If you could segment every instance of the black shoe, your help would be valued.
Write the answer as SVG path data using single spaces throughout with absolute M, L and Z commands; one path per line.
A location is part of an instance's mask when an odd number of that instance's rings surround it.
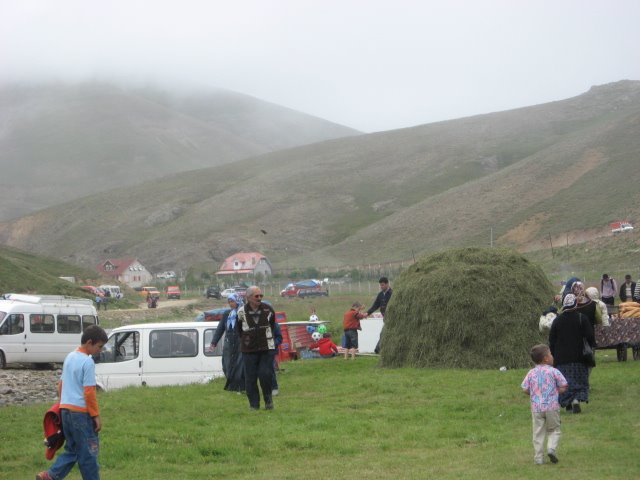
M 572 404 L 569 404 L 565 407 L 567 412 L 571 412 L 572 410 Z
M 268 403 L 266 404 L 265 405 L 265 410 L 273 410 L 274 408 L 274 407 L 273 403 Z
M 551 462 L 551 463 L 555 464 L 559 461 L 555 453 L 550 451 L 549 453 L 548 451 L 548 456 Z
M 249 406 L 250 410 L 257 411 L 259 411 L 260 407 L 259 409 L 259 405 L 258 407 L 250 406 L 250 408 Z
M 579 403 L 573 403 L 572 406 L 572 411 L 574 414 L 578 414 L 581 413 L 581 408 Z

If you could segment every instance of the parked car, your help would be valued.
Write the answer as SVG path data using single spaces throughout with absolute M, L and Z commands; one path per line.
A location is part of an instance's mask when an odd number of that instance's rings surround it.
M 167 286 L 165 290 L 166 295 L 167 299 L 179 299 L 181 298 L 181 294 L 180 287 L 176 285 L 174 286 Z
M 228 298 L 228 296 L 236 292 L 235 291 L 233 288 L 226 288 L 228 289 L 224 289 L 221 293 L 221 297 L 226 298 Z
M 167 271 L 160 273 L 156 274 L 156 278 L 161 279 L 172 279 L 176 278 L 176 275 L 174 271 Z
M 205 293 L 205 297 L 208 298 L 212 298 L 221 299 L 222 297 L 221 292 L 219 287 L 215 286 L 210 286 L 206 288 Z
M 139 294 L 146 299 L 149 293 L 152 297 L 156 297 L 158 298 L 160 297 L 160 293 L 156 287 L 150 286 L 144 286 L 139 292 Z
M 195 321 L 202 322 L 202 321 L 209 322 L 213 322 L 213 321 L 217 322 L 221 321 L 226 318 L 226 317 L 231 310 L 228 306 L 209 310 L 202 312 L 196 316 Z
M 247 287 L 241 286 L 235 286 L 231 288 L 233 288 L 235 293 L 239 294 L 240 296 L 244 298 L 246 294 Z
M 109 296 L 114 299 L 119 299 L 123 298 L 123 295 L 119 286 L 115 285 L 100 285 L 100 289 L 104 292 L 109 292 Z
M 80 288 L 85 291 L 89 292 L 95 296 L 104 297 L 104 291 L 97 287 L 88 285 L 86 286 L 81 286 Z
M 282 297 L 297 297 L 320 296 L 328 296 L 328 290 L 322 288 L 322 285 L 318 282 L 314 280 L 306 280 L 288 284 L 280 293 Z

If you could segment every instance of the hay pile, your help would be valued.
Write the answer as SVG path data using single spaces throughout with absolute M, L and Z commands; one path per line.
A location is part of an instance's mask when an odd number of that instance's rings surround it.
M 550 303 L 555 292 L 542 270 L 513 250 L 468 248 L 447 251 L 422 258 L 394 281 L 393 294 L 386 313 L 381 346 L 381 365 L 391 367 L 429 367 L 498 368 L 503 365 L 512 368 L 530 366 L 529 350 L 534 344 L 546 342 L 538 330 L 538 320 L 541 313 Z

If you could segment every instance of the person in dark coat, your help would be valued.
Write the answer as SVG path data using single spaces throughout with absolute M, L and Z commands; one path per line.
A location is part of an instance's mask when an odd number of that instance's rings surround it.
M 554 359 L 554 365 L 568 381 L 568 390 L 560 395 L 559 399 L 561 406 L 574 413 L 581 413 L 580 402 L 589 402 L 589 367 L 582 361 L 583 337 L 595 349 L 595 342 L 594 330 L 588 318 L 577 309 L 577 300 L 574 294 L 567 294 L 564 299 L 562 312 L 552 323 L 549 338 L 549 346 Z
M 379 280 L 379 284 L 380 290 L 372 306 L 367 310 L 367 314 L 370 315 L 379 309 L 383 317 L 383 323 L 387 306 L 390 300 L 392 294 L 392 290 L 389 284 L 389 281 L 387 277 L 381 277 Z M 380 353 L 380 341 L 379 339 L 374 350 L 376 354 Z
M 627 274 L 625 277 L 625 281 L 620 287 L 619 296 L 621 302 L 633 301 L 634 294 L 637 285 L 635 281 L 633 283 L 631 275 Z
M 238 317 L 235 328 L 240 338 L 240 344 L 244 362 L 245 388 L 249 402 L 250 410 L 260 410 L 260 392 L 258 388 L 259 382 L 266 410 L 272 410 L 274 407 L 272 395 L 273 369 L 273 357 L 272 352 L 276 349 L 275 336 L 276 323 L 275 318 L 275 312 L 269 304 L 262 302 L 263 294 L 258 286 L 250 286 L 246 292 L 246 304 L 238 309 Z
M 573 283 L 571 292 L 576 298 L 577 305 L 576 308 L 579 312 L 586 316 L 594 329 L 596 324 L 602 324 L 601 312 L 598 310 L 596 302 L 586 295 L 586 291 L 583 282 L 577 281 Z
M 243 305 L 242 297 L 239 294 L 235 293 L 228 296 L 227 300 L 231 309 L 227 315 L 220 321 L 212 339 L 211 345 L 214 349 L 224 334 L 224 341 L 222 355 L 222 365 L 224 374 L 226 378 L 224 389 L 228 391 L 239 392 L 244 392 L 245 388 L 245 384 L 243 358 L 240 348 L 240 339 L 235 329 L 237 318 L 237 312 Z

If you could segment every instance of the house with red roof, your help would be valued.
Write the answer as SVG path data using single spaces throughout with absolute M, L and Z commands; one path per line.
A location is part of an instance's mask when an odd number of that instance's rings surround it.
M 107 259 L 101 262 L 97 267 L 98 272 L 103 276 L 110 277 L 119 282 L 126 284 L 132 288 L 146 285 L 153 280 L 153 275 L 143 266 L 137 258 L 120 258 L 118 259 Z
M 264 255 L 258 252 L 238 252 L 226 258 L 219 269 L 215 274 L 221 277 L 230 276 L 235 279 L 253 277 L 257 275 L 261 275 L 265 278 L 272 275 L 272 268 L 270 263 Z

